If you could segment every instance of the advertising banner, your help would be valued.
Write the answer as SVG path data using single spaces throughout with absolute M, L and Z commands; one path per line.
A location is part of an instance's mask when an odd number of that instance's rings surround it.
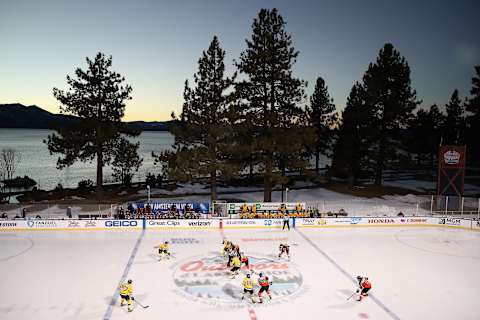
M 219 228 L 219 221 L 210 219 L 187 219 L 183 220 L 165 219 L 158 219 L 154 220 L 146 220 L 146 229 L 159 229 L 163 230 L 170 229 L 208 229 Z
M 150 212 L 154 214 L 164 214 L 170 212 L 173 206 L 178 213 L 183 214 L 187 205 L 196 213 L 207 214 L 209 213 L 210 204 L 206 202 L 154 202 L 152 203 L 131 203 L 127 206 L 127 210 L 131 212 L 141 213 Z
M 438 171 L 437 194 L 440 195 L 462 197 L 464 190 L 464 182 L 466 158 L 466 146 L 441 146 L 439 150 L 438 163 Z
M 242 212 L 242 208 L 245 204 L 248 208 L 248 212 L 252 212 L 252 207 L 256 207 L 256 212 L 260 213 L 271 212 L 278 212 L 278 211 L 282 204 L 284 204 L 286 208 L 289 213 L 294 212 L 297 205 L 300 205 L 303 211 L 306 207 L 306 204 L 302 202 L 303 203 L 280 203 L 282 202 L 274 203 L 261 203 L 259 202 L 255 203 L 227 203 L 227 210 L 229 214 L 234 214 Z

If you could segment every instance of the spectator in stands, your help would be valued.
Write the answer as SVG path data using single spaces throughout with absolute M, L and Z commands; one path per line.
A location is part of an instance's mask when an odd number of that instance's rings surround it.
M 145 208 L 146 213 L 149 214 L 151 213 L 151 208 L 150 204 L 147 204 Z
M 404 215 L 401 211 L 396 215 L 399 217 L 404 217 Z
M 6 213 L 4 211 L 1 216 L 2 219 L 8 219 L 8 217 Z
M 257 208 L 255 204 L 252 204 L 251 211 L 251 212 L 255 218 L 258 218 L 257 212 Z
M 25 218 L 26 216 L 26 208 L 22 208 L 22 218 Z
M 295 212 L 297 215 L 298 216 L 302 214 L 303 213 L 303 209 L 301 204 L 299 203 L 297 203 L 295 207 Z

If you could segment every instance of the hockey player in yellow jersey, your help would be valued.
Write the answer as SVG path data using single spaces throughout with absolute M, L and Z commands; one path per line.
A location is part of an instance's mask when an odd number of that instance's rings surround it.
M 119 288 L 120 292 L 121 302 L 121 306 L 124 306 L 126 301 L 128 307 L 128 311 L 131 312 L 133 311 L 133 299 L 134 301 L 133 292 L 133 282 L 130 278 L 126 283 L 122 283 Z
M 255 283 L 251 278 L 251 276 L 249 272 L 244 278 L 242 282 L 243 288 L 244 286 L 244 291 L 242 296 L 242 300 L 244 299 L 246 294 L 248 293 L 252 302 L 253 303 L 257 302 L 254 299 L 254 292 L 253 288 L 255 284 Z
M 232 247 L 232 243 L 229 241 L 225 239 L 224 241 L 223 239 L 223 255 L 226 256 L 231 249 Z
M 163 242 L 165 243 L 159 245 L 158 247 L 158 251 L 160 258 L 161 259 L 166 256 L 168 259 L 170 256 L 169 245 L 168 241 Z
M 235 278 L 235 277 L 238 273 L 241 266 L 241 262 L 238 256 L 233 256 L 231 262 L 231 266 L 232 266 L 230 278 Z

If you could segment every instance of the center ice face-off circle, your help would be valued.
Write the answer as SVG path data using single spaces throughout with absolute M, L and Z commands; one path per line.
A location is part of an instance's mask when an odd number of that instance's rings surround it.
M 243 289 L 241 282 L 245 274 L 249 272 L 247 268 L 243 267 L 239 275 L 234 279 L 229 278 L 231 267 L 226 267 L 226 262 L 224 257 L 210 255 L 212 256 L 200 256 L 192 257 L 178 263 L 176 268 L 173 273 L 173 277 L 179 293 L 187 299 L 215 305 L 228 307 L 245 306 L 241 300 Z M 258 255 L 249 256 L 250 265 L 250 269 L 256 272 L 252 276 L 252 280 L 257 281 L 260 272 L 269 277 L 273 284 L 269 287 L 273 298 L 271 303 L 279 303 L 284 302 L 290 299 L 299 292 L 303 284 L 303 278 L 300 272 L 292 263 L 282 260 L 276 260 Z

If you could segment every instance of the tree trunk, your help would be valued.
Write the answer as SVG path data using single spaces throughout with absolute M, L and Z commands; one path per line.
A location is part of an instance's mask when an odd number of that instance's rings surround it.
M 212 171 L 211 173 L 210 171 L 210 179 L 211 195 L 211 199 L 212 201 L 217 200 L 218 195 L 217 192 L 217 186 L 216 171 Z
M 378 158 L 376 166 L 375 180 L 375 184 L 376 186 L 380 186 L 382 185 L 383 171 L 384 166 L 385 148 L 385 143 L 384 132 L 381 132 L 382 135 L 379 142 L 379 151 Z
M 249 178 L 252 183 L 253 180 L 253 156 L 251 152 L 249 162 Z
M 270 154 L 269 154 L 265 156 L 265 163 L 264 184 L 264 202 L 271 202 L 272 186 L 272 181 L 271 177 L 272 173 L 272 160 L 270 156 Z
M 319 157 L 320 153 L 319 150 L 316 150 L 315 155 L 315 167 L 316 173 L 318 176 L 319 170 Z
M 96 181 L 97 187 L 96 191 L 97 197 L 99 200 L 103 195 L 103 156 L 102 147 L 100 146 L 97 150 L 97 174 Z

